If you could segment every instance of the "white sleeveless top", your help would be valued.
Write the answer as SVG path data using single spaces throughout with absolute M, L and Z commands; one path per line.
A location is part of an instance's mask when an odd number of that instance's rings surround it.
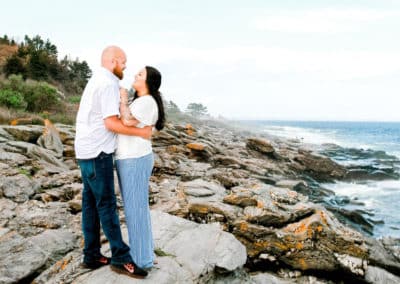
M 117 148 L 115 158 L 118 159 L 136 158 L 144 156 L 152 153 L 152 149 L 151 140 L 144 139 L 140 137 L 136 136 L 131 136 L 119 134 L 117 136 Z M 131 103 L 129 107 L 132 115 L 140 122 L 136 127 L 142 128 L 149 125 L 155 125 L 158 119 L 158 109 L 157 104 L 154 98 L 150 95 L 146 95 L 140 97 L 136 99 Z

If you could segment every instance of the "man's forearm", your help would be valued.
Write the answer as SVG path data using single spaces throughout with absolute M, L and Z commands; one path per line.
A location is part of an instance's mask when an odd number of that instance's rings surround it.
M 117 118 L 117 116 L 113 116 L 105 119 L 104 120 L 105 125 L 107 129 L 115 133 L 120 134 L 142 137 L 146 139 L 150 138 L 151 134 L 151 133 L 152 132 L 147 129 L 143 128 L 138 128 L 130 126 L 124 126 L 120 119 Z

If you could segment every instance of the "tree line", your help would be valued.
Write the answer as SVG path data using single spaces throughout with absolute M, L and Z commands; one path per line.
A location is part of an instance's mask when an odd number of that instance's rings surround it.
M 61 89 L 69 95 L 80 95 L 92 73 L 90 68 L 86 61 L 79 61 L 79 59 L 72 60 L 66 55 L 62 60 L 58 60 L 58 52 L 57 48 L 49 39 L 44 40 L 38 35 L 33 37 L 25 36 L 23 41 L 19 43 L 5 35 L 0 38 L 0 46 L 8 45 L 17 46 L 16 52 L 7 58 L 1 71 L 7 77 L 13 74 L 17 75 L 21 75 L 24 80 L 29 79 L 40 81 L 45 81 L 56 86 Z

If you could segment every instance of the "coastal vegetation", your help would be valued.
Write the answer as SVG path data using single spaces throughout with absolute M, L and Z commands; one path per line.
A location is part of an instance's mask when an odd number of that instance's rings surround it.
M 80 61 L 78 58 L 73 60 L 66 56 L 60 60 L 57 47 L 49 39 L 45 40 L 38 35 L 33 37 L 25 36 L 23 41 L 19 42 L 5 35 L 0 40 L 0 123 L 7 123 L 12 119 L 24 117 L 49 118 L 54 121 L 63 123 L 72 124 L 74 121 L 80 96 L 92 72 L 86 61 Z

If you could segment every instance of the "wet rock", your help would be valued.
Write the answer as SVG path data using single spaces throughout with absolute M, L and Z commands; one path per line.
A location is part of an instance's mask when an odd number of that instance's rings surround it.
M 394 174 L 390 174 L 384 171 L 380 170 L 376 170 L 370 171 L 363 169 L 350 169 L 346 174 L 344 178 L 344 179 L 349 180 L 378 180 L 396 179 L 399 177 Z
M 299 150 L 297 156 L 293 159 L 300 164 L 303 168 L 304 173 L 309 174 L 313 178 L 319 181 L 331 181 L 335 179 L 342 179 L 346 173 L 346 169 L 342 166 L 337 163 L 326 157 L 311 153 L 310 151 Z

